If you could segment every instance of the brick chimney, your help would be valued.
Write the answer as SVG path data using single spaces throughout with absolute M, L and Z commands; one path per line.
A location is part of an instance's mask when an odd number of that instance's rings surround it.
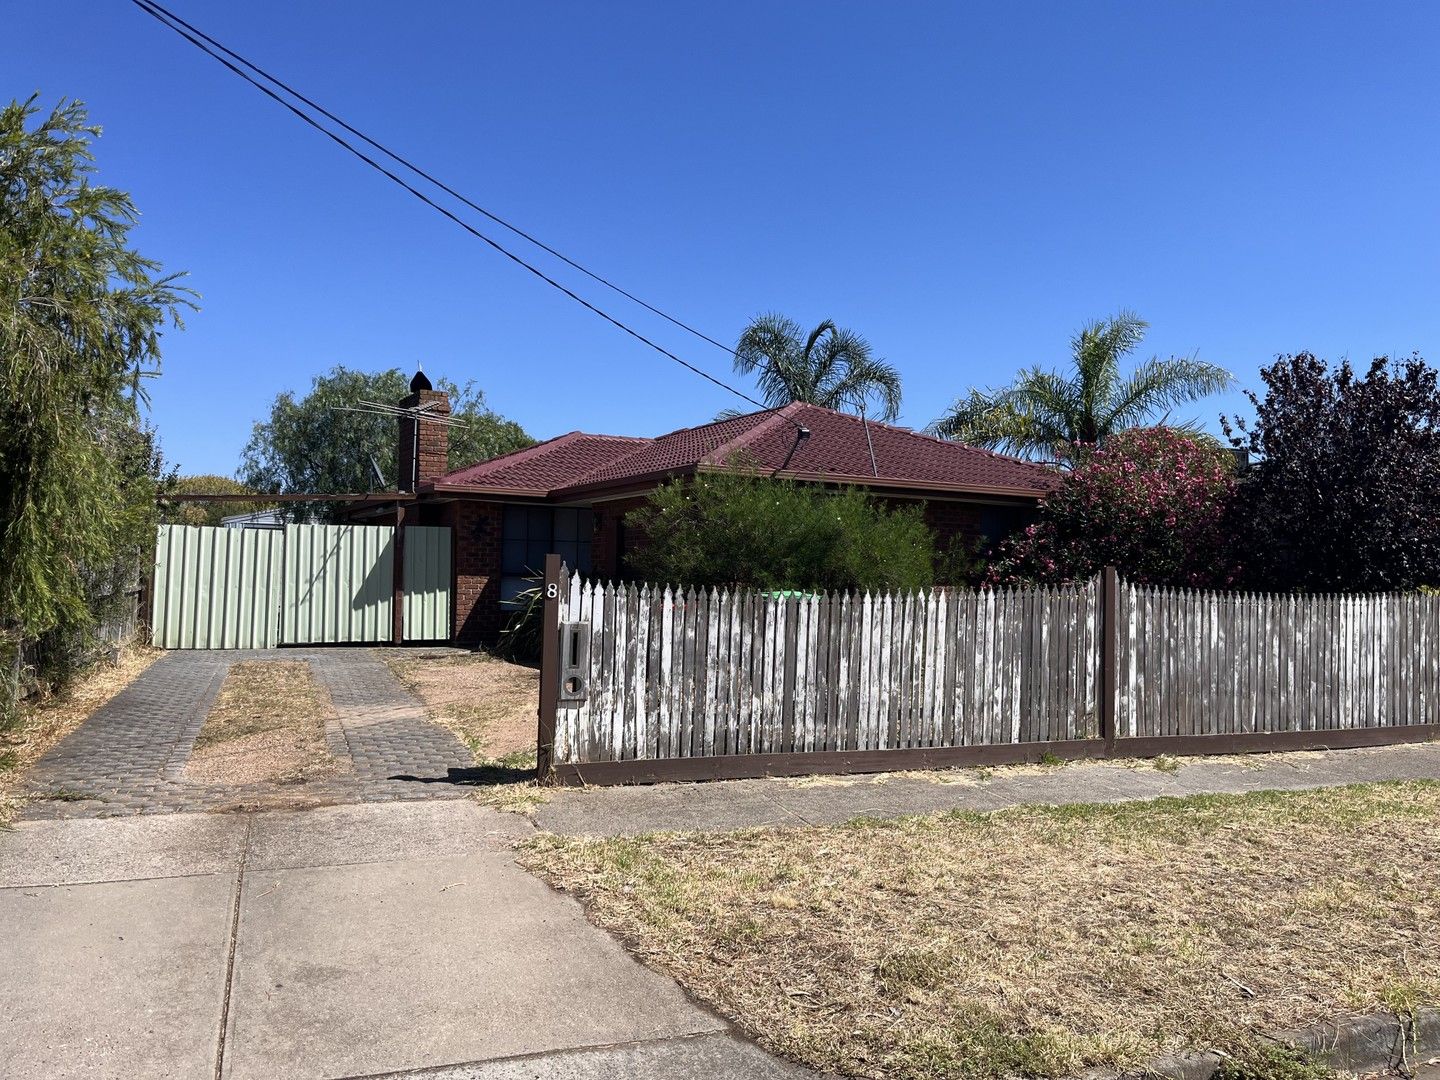
M 402 416 L 399 421 L 397 489 L 401 491 L 413 491 L 421 484 L 434 479 L 448 471 L 448 426 Z M 417 371 L 410 384 L 411 393 L 397 403 L 400 407 L 410 409 L 425 405 L 424 414 L 448 417 L 452 410 L 445 392 L 434 390 L 423 372 Z

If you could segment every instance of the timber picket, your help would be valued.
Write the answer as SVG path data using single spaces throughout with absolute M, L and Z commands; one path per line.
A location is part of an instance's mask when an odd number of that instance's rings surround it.
M 789 595 L 742 589 L 696 589 L 602 584 L 572 576 L 562 593 L 562 621 L 588 627 L 584 700 L 561 702 L 555 737 L 556 761 L 573 763 L 1059 744 L 1099 737 L 1101 615 L 1097 585 Z M 1440 719 L 1440 597 L 1420 595 L 1247 595 L 1122 584 L 1117 599 L 1115 727 L 1121 753 L 1127 740 L 1234 738 L 1435 725 Z
M 1096 586 L 978 591 L 941 589 L 901 594 L 837 593 L 786 596 L 746 589 L 702 590 L 597 583 L 571 576 L 563 591 L 561 621 L 584 625 L 590 635 L 583 700 L 562 702 L 556 728 L 556 761 L 576 763 L 786 753 L 849 752 L 1071 740 L 1092 734 L 1098 663 Z
M 1438 720 L 1435 687 L 1440 684 L 1440 597 L 1425 595 L 1236 595 L 1141 587 L 1122 584 L 1120 731 L 1122 737 L 1231 735 L 1343 730 L 1435 724 Z

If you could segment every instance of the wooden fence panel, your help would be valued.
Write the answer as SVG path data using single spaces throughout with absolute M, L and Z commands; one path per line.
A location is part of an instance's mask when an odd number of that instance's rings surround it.
M 831 593 L 797 596 L 746 590 L 703 590 L 604 585 L 571 576 L 561 591 L 561 623 L 582 625 L 589 636 L 584 700 L 560 702 L 555 735 L 556 761 L 575 763 L 768 753 L 925 748 L 1091 738 L 1097 733 L 1098 667 L 1098 596 L 1096 586 L 992 590 L 932 590 L 907 594 Z
M 1216 735 L 1360 729 L 1436 723 L 1434 687 L 1440 682 L 1440 657 L 1435 646 L 1440 632 L 1440 597 L 1408 594 L 1330 596 L 1208 593 L 1122 584 L 1120 598 L 1120 688 L 1117 697 L 1117 731 L 1121 738 L 1174 735 Z

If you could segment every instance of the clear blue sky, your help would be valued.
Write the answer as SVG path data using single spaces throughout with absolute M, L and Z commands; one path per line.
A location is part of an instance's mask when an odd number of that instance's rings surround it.
M 904 424 L 924 426 L 969 385 L 1005 381 L 1020 365 L 1063 363 L 1069 334 L 1085 320 L 1130 306 L 1151 322 L 1150 352 L 1196 354 L 1229 367 L 1248 386 L 1273 353 L 1309 349 L 1332 358 L 1418 350 L 1440 361 L 1440 66 L 1440 4 L 857 4 L 500 4 L 171 0 L 180 14 L 543 239 L 724 341 L 760 310 L 777 309 L 809 324 L 828 316 L 865 334 L 905 376 Z M 79 96 L 106 130 L 97 150 L 104 180 L 130 190 L 145 216 L 135 239 L 144 252 L 190 274 L 204 308 L 165 341 L 164 374 L 151 388 L 164 451 L 186 471 L 232 473 L 251 426 L 281 388 L 301 389 L 330 365 L 413 367 L 481 384 L 493 406 L 542 438 L 574 428 L 646 435 L 705 420 L 734 401 L 575 306 L 344 154 L 123 0 L 54 0 L 11 7 L 0 54 L 8 95 Z M 729 375 L 726 355 L 587 285 L 585 292 L 716 374 Z M 1204 420 L 1244 404 L 1237 394 L 1197 410 Z

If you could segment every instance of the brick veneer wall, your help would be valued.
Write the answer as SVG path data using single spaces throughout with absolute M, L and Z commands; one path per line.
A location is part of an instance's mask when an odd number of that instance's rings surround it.
M 935 534 L 937 552 L 944 554 L 957 534 L 972 539 L 979 536 L 981 528 L 981 508 L 974 504 L 932 501 L 926 503 L 924 514 L 925 521 Z
M 467 646 L 494 643 L 510 614 L 500 606 L 502 504 L 466 500 L 448 504 L 447 524 L 452 528 L 454 583 L 454 641 Z M 617 527 L 626 513 L 646 500 L 639 497 L 595 506 L 592 556 L 593 576 L 600 580 L 624 580 L 629 577 L 626 566 L 617 564 Z M 937 551 L 943 555 L 955 535 L 980 536 L 982 507 L 977 504 L 932 501 L 925 504 L 925 520 L 937 536 Z M 632 552 L 644 544 L 647 539 L 634 528 L 626 530 L 625 551 Z M 911 500 L 893 500 L 893 505 L 915 505 Z
M 422 483 L 445 474 L 448 470 L 448 429 L 445 425 L 402 418 L 398 421 L 397 484 L 399 491 L 413 491 L 417 480 Z M 448 396 L 441 391 L 421 390 L 408 395 L 398 403 L 401 408 L 413 408 L 421 404 L 436 403 L 428 412 L 440 416 L 449 416 L 451 412 Z M 419 424 L 419 464 L 418 477 L 415 469 L 415 442 L 414 427 Z
M 509 617 L 500 604 L 502 504 L 488 502 L 458 501 L 450 504 L 450 525 L 452 529 L 452 555 L 454 579 L 453 606 L 454 641 L 459 644 L 469 646 L 494 643 Z
M 599 580 L 627 580 L 629 575 L 617 549 L 621 522 L 628 512 L 646 502 L 644 496 L 606 503 L 593 507 L 594 532 L 592 539 L 592 573 Z M 642 547 L 646 541 L 644 535 L 634 528 L 626 528 L 624 549 L 628 553 Z

